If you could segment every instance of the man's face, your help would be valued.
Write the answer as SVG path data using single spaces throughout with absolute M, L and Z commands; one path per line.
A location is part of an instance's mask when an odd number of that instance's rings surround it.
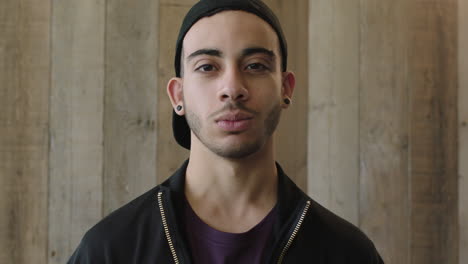
M 279 49 L 279 43 L 276 33 L 265 21 L 250 13 L 239 11 L 224 11 L 213 16 L 204 18 L 194 24 L 185 37 L 183 45 L 183 76 L 182 80 L 183 102 L 187 121 L 192 131 L 192 147 L 194 140 L 199 140 L 204 146 L 217 155 L 228 158 L 242 158 L 258 151 L 270 140 L 280 118 L 283 88 L 282 84 L 284 75 L 281 71 L 281 57 Z

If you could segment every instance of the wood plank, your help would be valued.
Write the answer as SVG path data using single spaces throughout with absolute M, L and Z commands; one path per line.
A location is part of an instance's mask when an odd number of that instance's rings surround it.
M 158 110 L 158 127 L 157 140 L 158 144 L 157 155 L 157 168 L 158 182 L 162 182 L 174 173 L 179 167 L 184 160 L 188 158 L 189 154 L 187 150 L 178 145 L 173 136 L 172 129 L 172 115 L 173 109 L 166 92 L 166 86 L 169 79 L 175 76 L 174 67 L 175 46 L 180 26 L 185 15 L 189 10 L 193 4 L 185 0 L 166 0 L 161 2 L 160 8 L 159 25 L 159 45 L 158 92 L 158 100 L 157 104 Z
M 357 225 L 358 221 L 359 196 L 359 164 L 358 160 L 359 144 L 359 111 L 359 2 L 355 1 L 325 0 L 315 0 L 310 2 L 309 23 L 309 88 L 308 151 L 308 164 L 309 168 L 308 191 L 312 197 L 334 212 Z
M 47 263 L 47 225 L 48 131 L 48 111 L 50 64 L 49 60 L 50 48 L 49 42 L 50 36 L 50 1 L 26 1 L 0 1 L 0 8 L 0 75 L 0 248 L 0 263 Z
M 170 6 L 175 7 L 180 7 L 183 9 L 187 9 L 186 12 L 192 6 L 200 0 L 160 0 L 160 7 L 161 5 L 160 14 L 163 15 L 163 13 L 164 13 L 162 8 L 163 6 L 168 7 Z M 180 17 L 180 20 L 175 19 L 174 22 L 178 22 L 172 25 L 179 25 L 182 23 L 182 19 L 185 14 L 184 12 L 181 19 Z M 178 29 L 175 33 L 176 34 L 178 33 Z M 160 26 L 163 27 L 165 26 Z
M 465 48 L 468 47 L 468 1 L 458 0 L 458 7 L 458 76 L 459 82 L 458 87 L 459 97 L 458 95 L 459 127 L 459 164 L 458 168 L 459 180 L 459 193 L 458 197 L 459 203 L 459 258 L 458 264 L 468 263 L 468 161 L 468 77 L 468 50 Z
M 388 1 L 370 1 L 361 1 L 360 62 L 360 149 L 360 226 L 373 240 L 386 263 L 410 263 L 411 250 L 410 245 L 410 208 L 408 162 L 408 105 L 409 101 L 407 81 L 407 51 L 408 1 L 404 0 Z
M 105 0 L 96 1 L 92 0 L 78 1 L 69 0 L 67 1 L 54 1 L 52 12 L 52 68 L 50 108 L 50 138 L 49 201 L 49 228 L 48 263 L 65 263 L 87 230 L 102 218 L 102 207 L 103 117 L 104 79 L 104 30 Z
M 417 0 L 412 2 L 410 10 L 411 14 L 409 24 L 409 64 L 408 71 L 411 103 L 410 116 L 410 137 L 411 183 L 411 237 L 412 263 L 456 263 L 458 259 L 458 244 L 457 173 L 457 71 L 456 58 L 457 12 L 455 0 L 445 1 L 429 1 Z
M 137 1 L 119 0 L 107 0 L 106 14 L 105 71 L 104 139 L 104 150 L 103 209 L 106 214 L 128 202 L 156 185 L 156 172 L 157 100 L 158 78 L 157 74 L 158 44 L 159 0 L 141 0 Z
M 308 85 L 308 51 L 308 0 L 286 1 L 270 0 L 265 2 L 274 11 L 281 23 L 288 45 L 288 70 L 293 71 L 296 75 L 296 87 L 292 99 L 292 106 L 282 113 L 281 120 L 275 133 L 276 151 L 276 158 L 290 178 L 303 190 L 307 191 L 307 121 Z

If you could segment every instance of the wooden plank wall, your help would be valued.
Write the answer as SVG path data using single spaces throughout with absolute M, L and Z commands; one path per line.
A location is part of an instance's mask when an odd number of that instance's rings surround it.
M 48 180 L 48 152 L 49 146 L 48 131 L 49 121 L 48 110 L 49 106 L 50 70 L 50 1 L 21 1 L 9 0 L 0 2 L 0 249 L 0 263 L 47 263 L 46 249 L 48 238 L 47 230 Z
M 52 66 L 50 100 L 50 142 L 49 193 L 49 228 L 48 263 L 65 263 L 83 235 L 83 231 L 87 229 L 102 218 L 103 186 L 103 144 L 104 52 L 105 1 L 81 1 L 67 0 L 65 1 L 54 1 L 52 7 L 52 50 L 51 58 Z
M 462 249 L 458 249 L 457 156 L 457 82 L 457 52 L 456 48 L 457 30 L 457 1 L 422 1 L 418 0 L 376 1 L 326 1 L 316 0 L 310 2 L 309 71 L 310 80 L 309 151 L 309 193 L 325 205 L 362 228 L 373 240 L 386 261 L 390 263 L 456 263 Z
M 411 246 L 413 263 L 456 263 L 458 259 L 458 206 L 457 199 L 458 193 L 457 154 L 457 84 L 457 12 L 455 0 L 435 1 L 418 1 L 413 2 L 410 8 L 412 14 L 409 21 L 408 70 L 408 84 L 411 105 L 409 115 L 410 127 L 411 227 Z
M 299 186 L 305 191 L 307 188 L 307 129 L 308 80 L 307 76 L 308 70 L 308 36 L 308 0 L 283 1 L 279 0 L 266 0 L 265 3 L 269 5 L 277 15 L 282 25 L 288 46 L 288 70 L 293 71 L 296 75 L 296 87 L 292 98 L 292 106 L 282 113 L 281 120 L 275 133 L 276 153 L 276 157 L 282 167 L 295 182 Z
M 122 0 L 106 0 L 105 73 L 104 124 L 103 122 L 104 137 L 103 213 L 106 215 L 156 185 L 156 176 L 156 108 L 158 85 L 157 81 L 158 43 L 158 28 L 159 20 L 158 16 L 159 0 L 140 0 L 136 1 Z
M 297 85 L 292 106 L 283 116 L 277 135 L 278 160 L 298 185 L 327 207 L 362 228 L 373 240 L 387 263 L 464 263 L 468 261 L 468 194 L 468 170 L 462 160 L 468 156 L 467 112 L 468 54 L 463 48 L 467 45 L 468 9 L 466 1 L 442 0 L 347 1 L 343 0 L 266 0 L 282 21 L 289 45 L 289 68 L 297 73 Z M 174 45 L 182 17 L 196 0 L 124 0 L 42 1 L 40 5 L 29 0 L 17 1 L 8 0 L 0 2 L 0 177 L 0 263 L 64 263 L 75 248 L 85 231 L 105 215 L 167 178 L 189 154 L 172 139 L 171 117 L 172 109 L 165 91 L 166 82 L 173 74 Z M 457 83 L 459 79 L 459 120 L 457 125 Z M 460 137 L 459 152 L 457 148 L 457 130 Z M 457 25 L 458 29 L 458 70 L 457 65 Z M 457 165 L 460 177 L 457 182 Z
M 53 2 L 52 39 L 51 123 L 50 128 L 51 145 L 50 156 L 49 234 L 48 263 L 64 263 L 76 247 L 85 231 L 104 216 L 152 187 L 156 184 L 156 128 L 157 62 L 158 18 L 158 1 L 57 1 Z
M 359 22 L 360 6 L 358 1 L 322 0 L 314 0 L 309 3 L 309 80 L 308 151 L 308 166 L 309 170 L 308 187 L 309 194 L 327 207 L 353 223 L 358 224 L 359 165 L 358 161 L 359 105 Z
M 407 33 L 408 23 L 406 19 L 410 13 L 408 1 L 404 0 L 394 1 L 361 1 L 360 36 L 360 55 L 359 152 L 360 175 L 359 194 L 360 199 L 359 210 L 359 225 L 373 238 L 385 260 L 389 263 L 409 263 L 411 237 L 410 236 L 410 213 L 408 145 L 408 122 L 409 102 L 407 80 Z
M 172 108 L 166 92 L 166 85 L 169 79 L 175 75 L 174 68 L 175 45 L 178 34 L 178 30 L 180 27 L 184 16 L 197 0 L 160 0 L 159 30 L 160 34 L 159 43 L 159 54 L 158 73 L 159 77 L 158 86 L 158 99 L 157 103 L 158 115 L 157 125 L 158 129 L 157 138 L 158 149 L 157 162 L 157 168 L 158 182 L 162 182 L 174 173 L 174 172 L 189 155 L 188 151 L 178 145 L 173 137 L 172 130 Z
M 465 48 L 468 47 L 468 1 L 459 0 L 458 5 L 458 65 L 459 95 L 458 99 L 459 117 L 459 173 L 459 184 L 458 188 L 459 192 L 459 225 L 460 229 L 459 238 L 459 264 L 468 263 L 468 50 Z

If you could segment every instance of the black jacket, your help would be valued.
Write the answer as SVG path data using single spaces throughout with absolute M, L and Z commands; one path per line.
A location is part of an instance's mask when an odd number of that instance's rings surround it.
M 185 173 L 188 162 L 186 161 L 182 166 L 171 178 L 107 216 L 87 232 L 76 250 L 69 260 L 69 264 L 82 264 L 97 263 L 101 264 L 158 263 L 191 263 L 191 254 L 186 242 L 181 215 L 183 214 L 184 189 Z M 271 241 L 266 250 L 266 256 L 270 256 L 268 263 L 284 263 L 349 264 L 353 263 L 366 264 L 379 264 L 383 262 L 371 241 L 356 227 L 332 213 L 314 201 L 300 190 L 284 173 L 278 164 L 278 208 Z

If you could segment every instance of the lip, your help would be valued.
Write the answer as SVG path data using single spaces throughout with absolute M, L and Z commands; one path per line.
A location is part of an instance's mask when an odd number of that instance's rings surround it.
M 253 115 L 244 112 L 238 111 L 234 111 L 236 112 L 231 112 L 225 113 L 221 115 L 215 119 L 216 122 L 223 121 L 237 121 L 248 120 L 253 118 Z
M 216 118 L 215 121 L 218 127 L 227 132 L 240 132 L 249 128 L 251 125 L 253 117 L 252 115 L 244 112 L 236 111 L 237 112 L 233 112 L 225 113 Z

